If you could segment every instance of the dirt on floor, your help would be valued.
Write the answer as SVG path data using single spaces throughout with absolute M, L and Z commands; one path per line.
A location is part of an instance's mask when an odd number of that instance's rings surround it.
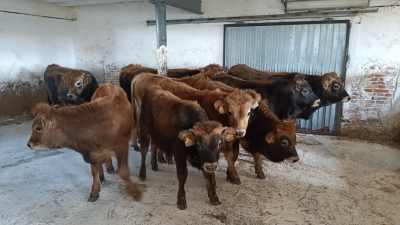
M 252 224 L 400 224 L 400 151 L 393 147 L 339 137 L 298 134 L 297 150 L 301 160 L 294 164 L 283 163 L 277 164 L 264 160 L 263 165 L 267 178 L 263 180 L 256 178 L 251 157 L 243 150 L 236 164 L 242 184 L 234 185 L 226 181 L 226 162 L 224 158 L 220 159 L 221 168 L 216 174 L 218 195 L 222 204 L 218 206 L 212 206 L 209 201 L 202 172 L 190 167 L 186 188 L 188 209 L 182 211 L 177 208 L 176 201 L 178 186 L 175 165 L 159 164 L 160 171 L 154 172 L 148 162 L 146 181 L 142 182 L 138 179 L 140 155 L 131 148 L 129 162 L 132 179 L 144 188 L 143 198 L 139 202 L 126 195 L 123 181 L 116 175 L 105 174 L 106 182 L 102 185 L 99 200 L 93 203 L 87 202 L 92 181 L 90 165 L 85 163 L 80 154 L 68 149 L 52 151 L 46 150 L 33 151 L 26 146 L 31 130 L 31 123 L 23 123 L 0 127 L 0 224 L 114 224 Z M 147 162 L 151 159 L 148 153 Z

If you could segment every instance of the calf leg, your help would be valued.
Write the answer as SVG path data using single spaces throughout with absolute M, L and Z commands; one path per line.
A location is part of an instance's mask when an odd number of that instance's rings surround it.
M 261 159 L 261 154 L 257 153 L 255 153 L 254 155 L 253 153 L 254 162 L 255 172 L 258 178 L 262 179 L 266 179 L 265 175 L 262 168 Z
M 214 172 L 210 173 L 206 172 L 203 170 L 202 171 L 204 176 L 206 180 L 206 184 L 208 193 L 208 197 L 210 198 L 210 201 L 212 205 L 219 205 L 221 204 L 215 190 L 216 188 L 215 174 Z
M 158 148 L 157 147 L 153 142 L 152 140 L 151 142 L 151 160 L 152 170 L 154 171 L 158 171 L 157 157 Z
M 177 172 L 177 176 L 179 183 L 179 187 L 177 197 L 177 205 L 180 210 L 188 209 L 187 208 L 187 207 L 185 191 L 184 187 L 187 179 L 188 173 L 186 158 L 186 154 L 176 154 L 175 157 L 176 166 Z M 181 155 L 179 156 L 177 158 L 177 155 Z
M 134 149 L 135 151 L 139 152 L 140 150 L 139 146 L 138 145 L 139 130 L 138 126 L 139 127 L 137 123 L 136 125 L 133 129 L 132 134 L 131 145 Z
M 164 157 L 164 151 L 158 148 L 157 150 L 157 154 L 158 162 L 162 163 L 166 163 L 167 162 L 165 158 Z
M 91 163 L 91 170 L 93 178 L 93 182 L 89 199 L 87 200 L 90 202 L 98 201 L 96 200 L 99 198 L 100 186 L 100 181 L 101 183 L 100 177 L 100 173 L 102 169 L 102 164 L 100 163 Z M 104 178 L 104 175 L 103 176 Z
M 105 182 L 105 179 L 104 172 L 102 164 L 101 165 L 99 168 L 99 173 L 100 181 L 101 183 Z
M 235 184 L 240 185 L 241 183 L 240 179 L 237 172 L 235 165 L 234 165 L 238 158 L 239 152 L 239 140 L 235 140 L 235 141 L 232 145 L 232 149 L 225 149 L 222 151 L 228 163 L 228 166 L 226 174 L 227 174 L 227 180 L 232 183 Z
M 118 146 L 114 148 L 118 164 L 118 168 L 117 171 L 120 177 L 124 180 L 126 184 L 126 188 L 129 195 L 135 197 L 133 198 L 137 199 L 142 195 L 141 191 L 137 188 L 136 184 L 132 182 L 130 178 L 130 174 L 128 164 L 128 158 L 129 142 L 129 138 L 120 142 L 123 142 Z
M 147 135 L 146 137 L 141 137 L 141 144 L 140 148 L 141 158 L 141 164 L 139 174 L 139 178 L 141 181 L 145 181 L 146 179 L 146 157 L 148 150 L 150 139 Z
M 105 165 L 106 167 L 106 172 L 109 174 L 115 174 L 115 171 L 114 166 L 113 166 L 111 157 L 109 157 L 106 161 Z

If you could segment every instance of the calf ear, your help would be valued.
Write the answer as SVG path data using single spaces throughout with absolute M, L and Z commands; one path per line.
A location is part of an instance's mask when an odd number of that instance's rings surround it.
M 195 144 L 195 136 L 191 131 L 187 130 L 183 130 L 179 132 L 178 137 L 180 139 L 185 142 L 185 146 L 187 147 L 191 146 Z
M 269 132 L 265 138 L 265 141 L 268 143 L 273 143 L 275 139 L 275 136 L 274 131 L 270 131 L 272 132 Z
M 50 112 L 51 106 L 47 105 L 49 104 L 42 103 L 38 103 L 32 110 L 32 115 L 36 117 L 36 116 L 40 116 L 45 115 L 49 112 Z
M 230 127 L 226 128 L 223 132 L 222 130 L 221 137 L 224 139 L 228 142 L 232 142 L 235 139 L 236 129 L 232 128 L 233 127 Z
M 260 105 L 258 104 L 261 100 L 261 95 L 256 92 L 256 91 L 249 89 L 247 89 L 246 92 L 248 94 L 253 98 L 254 98 L 254 103 L 253 101 L 252 109 L 254 109 L 258 107 Z
M 221 114 L 224 114 L 228 112 L 228 106 L 226 102 L 222 100 L 217 100 L 214 104 L 215 109 Z

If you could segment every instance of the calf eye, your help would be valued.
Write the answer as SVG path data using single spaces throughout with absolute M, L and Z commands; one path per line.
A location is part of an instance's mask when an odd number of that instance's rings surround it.
M 40 127 L 36 127 L 33 129 L 37 132 L 41 132 L 42 130 L 42 128 Z
M 219 141 L 218 145 L 218 149 L 221 145 L 221 141 Z
M 309 90 L 304 90 L 302 91 L 303 95 L 305 95 L 309 94 Z
M 340 85 L 336 83 L 335 83 L 333 87 L 336 91 L 337 90 L 340 89 Z
M 250 116 L 250 112 L 248 112 L 247 114 L 248 118 Z
M 196 146 L 198 149 L 201 149 L 201 147 L 199 143 L 197 143 Z
M 229 110 L 228 114 L 231 116 L 232 116 L 232 114 Z
M 77 82 L 76 85 L 78 87 L 82 86 L 81 85 L 81 82 Z
M 282 147 L 286 147 L 289 146 L 289 141 L 285 139 L 281 141 L 281 145 Z

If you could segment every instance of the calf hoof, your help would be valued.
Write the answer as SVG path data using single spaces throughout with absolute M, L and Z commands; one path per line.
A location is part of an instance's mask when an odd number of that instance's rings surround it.
M 231 184 L 241 185 L 241 182 L 239 178 L 235 179 L 228 176 L 227 177 L 228 182 L 233 183 Z
M 106 168 L 106 172 L 109 174 L 116 174 L 116 172 L 114 168 L 114 167 L 110 168 Z
M 88 202 L 94 202 L 98 200 L 99 196 L 100 195 L 95 196 L 95 195 L 90 194 L 90 196 L 88 200 Z
M 161 163 L 167 163 L 167 162 L 164 157 L 158 157 L 158 162 Z
M 217 196 L 217 198 L 212 200 L 210 199 L 211 204 L 215 206 L 218 205 L 222 204 L 221 203 L 218 198 Z
M 104 175 L 101 175 L 100 177 L 100 181 L 101 183 L 105 182 L 105 178 Z
M 157 164 L 153 165 L 152 163 L 152 170 L 154 171 L 158 171 L 158 165 Z
M 144 181 L 146 180 L 146 173 L 143 173 L 139 172 L 139 180 Z
M 262 179 L 266 179 L 266 175 L 265 177 L 264 173 L 258 173 L 256 174 L 258 178 Z
M 132 145 L 132 146 L 136 152 L 140 152 L 140 148 L 136 145 Z
M 186 201 L 182 202 L 184 201 L 180 202 L 177 202 L 177 205 L 180 210 L 184 210 L 188 208 L 187 207 Z
M 135 200 L 140 200 L 142 195 L 142 192 L 135 186 L 137 185 L 131 184 L 133 185 L 128 185 L 127 188 L 126 188 L 129 195 L 135 198 Z

